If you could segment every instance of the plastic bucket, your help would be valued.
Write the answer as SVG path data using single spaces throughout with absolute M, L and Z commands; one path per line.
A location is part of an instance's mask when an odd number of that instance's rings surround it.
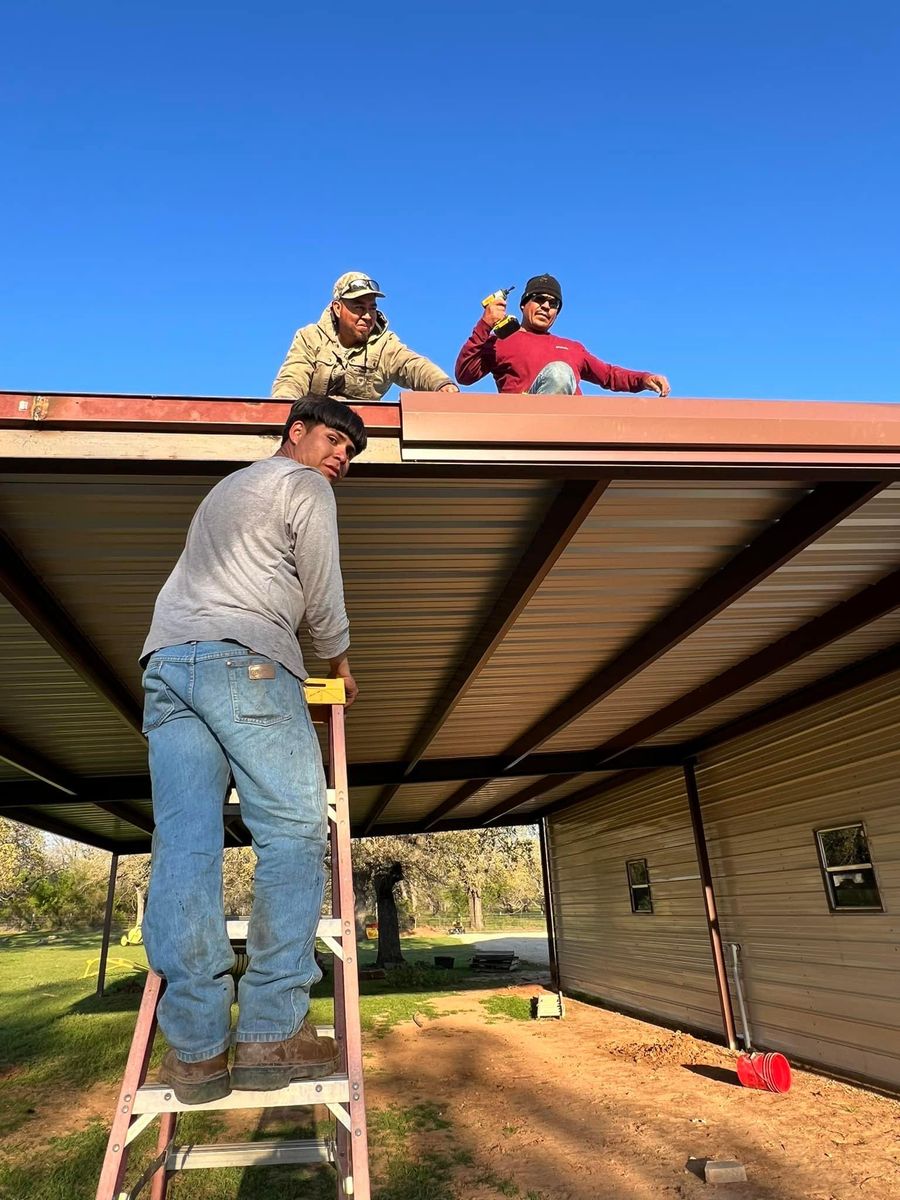
M 776 1052 L 764 1053 L 740 1054 L 737 1063 L 737 1074 L 743 1086 L 758 1090 L 765 1090 L 778 1093 L 786 1093 L 791 1087 L 791 1071 L 789 1063 L 785 1056 Z

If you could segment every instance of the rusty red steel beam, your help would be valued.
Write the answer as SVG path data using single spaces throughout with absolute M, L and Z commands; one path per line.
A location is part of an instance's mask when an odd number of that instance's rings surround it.
M 543 519 L 497 598 L 483 625 L 463 656 L 442 696 L 413 737 L 404 755 L 408 765 L 404 775 L 410 775 L 455 709 L 481 674 L 497 648 L 593 510 L 611 481 L 572 480 L 564 482 L 549 506 Z M 366 826 L 367 831 L 375 825 L 403 784 L 402 780 L 386 788 L 373 809 Z
M 583 461 L 607 454 L 612 462 L 641 461 L 674 461 L 843 465 L 870 462 L 896 467 L 900 462 L 900 413 L 895 405 L 673 398 L 586 396 L 563 397 L 428 393 L 402 393 L 400 400 L 403 417 L 404 452 L 410 458 L 467 460 L 548 457 L 564 461 Z
M 660 620 L 633 640 L 618 656 L 572 692 L 559 706 L 537 721 L 507 748 L 505 771 L 511 769 L 546 742 L 666 654 L 881 491 L 884 483 L 847 481 L 822 484 L 807 493 L 776 521 Z M 534 783 L 484 814 L 484 823 L 490 823 L 541 794 L 540 786 Z M 429 822 L 438 821 L 474 795 L 475 790 L 467 785 L 452 795 L 429 815 Z M 550 783 L 545 781 L 544 792 L 566 781 L 557 777 Z
M 205 431 L 272 433 L 282 430 L 291 401 L 264 399 L 221 399 L 202 397 L 81 395 L 71 394 L 37 394 L 0 392 L 0 427 L 42 427 L 58 429 L 151 429 L 171 431 L 195 431 L 199 425 Z M 363 420 L 370 436 L 398 436 L 401 424 L 399 405 L 385 403 L 352 406 Z

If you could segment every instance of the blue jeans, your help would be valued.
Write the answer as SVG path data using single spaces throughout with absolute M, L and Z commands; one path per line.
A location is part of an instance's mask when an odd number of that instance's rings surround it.
M 559 361 L 554 361 L 547 364 L 537 375 L 528 390 L 526 394 L 575 395 L 578 383 L 574 370 L 566 363 Z
M 228 1047 L 234 956 L 226 932 L 223 896 L 223 807 L 232 775 L 257 859 L 247 945 L 250 967 L 239 983 L 238 1041 L 268 1042 L 289 1038 L 300 1026 L 309 1008 L 309 988 L 322 977 L 313 954 L 322 900 L 327 819 L 323 763 L 300 682 L 285 667 L 232 642 L 199 642 L 165 648 L 152 654 L 144 674 L 144 730 L 148 738 L 155 824 L 151 877 L 143 929 L 149 963 L 167 982 L 159 1007 L 159 1024 L 180 1059 L 190 1063 L 210 1058 Z

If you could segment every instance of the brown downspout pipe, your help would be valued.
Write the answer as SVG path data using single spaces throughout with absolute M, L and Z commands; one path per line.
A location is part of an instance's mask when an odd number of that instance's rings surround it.
M 108 955 L 118 862 L 119 854 L 113 853 L 111 857 L 107 898 L 104 919 L 103 936 L 100 959 L 98 966 L 98 978 L 96 992 L 96 996 L 102 998 L 104 994 L 107 961 Z
M 706 842 L 699 794 L 697 786 L 694 760 L 687 760 L 683 766 L 683 770 L 697 857 L 704 894 L 708 930 L 713 957 L 714 969 L 726 1040 L 730 1049 L 738 1049 L 733 1012 L 721 939 L 716 903 Z
M 540 841 L 541 861 L 544 896 L 545 916 L 546 921 L 551 981 L 554 990 L 559 991 L 559 977 L 556 930 L 553 906 L 553 896 L 547 834 L 547 818 L 542 818 L 538 824 Z

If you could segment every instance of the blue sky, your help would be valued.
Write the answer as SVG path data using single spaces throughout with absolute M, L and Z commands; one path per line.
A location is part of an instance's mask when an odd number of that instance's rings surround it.
M 382 304 L 400 338 L 450 369 L 486 292 L 546 270 L 561 278 L 566 304 L 555 328 L 612 363 L 669 374 L 675 395 L 896 401 L 900 395 L 900 88 L 900 16 L 894 3 L 719 2 L 477 3 L 288 4 L 284 3 L 39 3 L 3 6 L 4 70 L 0 79 L 0 389 L 265 395 L 296 326 L 317 319 L 338 273 L 357 268 L 375 276 L 389 295 Z

